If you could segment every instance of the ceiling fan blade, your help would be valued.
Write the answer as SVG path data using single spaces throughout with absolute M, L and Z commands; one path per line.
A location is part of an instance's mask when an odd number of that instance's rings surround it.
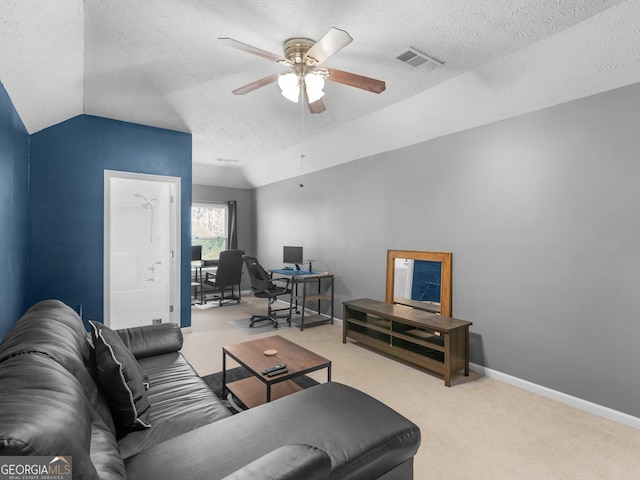
M 307 102 L 309 110 L 312 114 L 317 114 L 321 113 L 326 110 L 325 104 L 324 103 L 322 99 L 320 99 L 313 103 L 309 103 Z
M 233 94 L 238 95 L 243 95 L 251 92 L 257 89 L 265 86 L 275 82 L 278 78 L 279 74 L 272 74 L 243 86 L 236 89 L 232 91 Z
M 317 114 L 321 113 L 326 110 L 325 104 L 321 98 L 312 103 L 309 102 L 309 97 L 306 88 L 303 88 L 302 90 L 306 104 L 307 103 L 310 113 Z
M 334 69 L 327 69 L 328 73 L 328 80 L 366 90 L 375 93 L 381 93 L 386 89 L 386 85 L 384 81 L 379 80 L 348 72 Z
M 330 57 L 337 52 L 353 41 L 352 37 L 347 32 L 343 30 L 332 27 L 310 48 L 306 54 L 305 59 L 306 63 L 312 65 L 317 65 L 321 64 Z
M 286 65 L 291 66 L 291 62 L 280 55 L 277 55 L 272 53 L 242 42 L 236 40 L 231 38 L 223 37 L 225 38 L 218 38 L 218 41 L 228 46 L 259 56 L 268 60 L 270 60 Z

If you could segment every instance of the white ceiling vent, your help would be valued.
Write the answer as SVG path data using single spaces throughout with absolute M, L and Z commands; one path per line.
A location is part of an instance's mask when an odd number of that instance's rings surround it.
M 425 54 L 424 54 L 412 47 L 408 47 L 394 57 L 407 64 L 425 71 L 430 71 L 437 67 L 442 66 L 443 63 Z

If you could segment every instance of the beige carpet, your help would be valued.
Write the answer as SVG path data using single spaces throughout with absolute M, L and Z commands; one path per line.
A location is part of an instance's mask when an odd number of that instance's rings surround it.
M 530 479 L 534 480 L 559 479 L 640 479 L 640 431 L 593 415 L 471 372 L 471 377 L 456 376 L 449 389 L 439 377 L 376 353 L 349 340 L 343 345 L 341 325 L 324 325 L 306 329 L 288 328 L 286 323 L 261 335 L 248 335 L 230 324 L 229 320 L 245 318 L 266 309 L 266 301 L 244 294 L 242 304 L 204 309 L 192 308 L 192 328 L 185 331 L 183 352 L 200 375 L 214 373 L 222 369 L 222 346 L 276 334 L 281 335 L 332 360 L 332 380 L 356 387 L 386 403 L 420 426 L 422 433 L 422 443 L 415 460 L 415 480 L 474 479 Z M 326 372 L 316 372 L 318 381 L 326 381 Z

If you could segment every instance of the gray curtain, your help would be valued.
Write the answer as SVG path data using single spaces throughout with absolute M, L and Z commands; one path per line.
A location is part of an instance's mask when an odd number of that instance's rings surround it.
M 237 249 L 237 214 L 236 201 L 227 201 L 228 211 L 228 230 L 227 234 L 228 242 L 228 249 Z

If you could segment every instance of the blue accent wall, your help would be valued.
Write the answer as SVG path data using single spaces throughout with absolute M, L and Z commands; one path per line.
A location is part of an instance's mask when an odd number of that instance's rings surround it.
M 0 84 L 0 306 L 0 341 L 5 336 L 26 309 L 27 275 L 28 266 L 29 212 L 29 136 L 1 82 Z
M 180 177 L 181 181 L 181 291 L 181 327 L 191 326 L 190 293 L 190 251 L 192 171 L 191 167 L 192 149 L 191 135 L 183 133 L 91 116 L 81 115 L 31 135 L 31 256 L 28 299 L 31 304 L 44 299 L 56 298 L 73 307 L 83 306 L 83 320 L 103 321 L 104 175 L 104 170 L 112 170 Z

